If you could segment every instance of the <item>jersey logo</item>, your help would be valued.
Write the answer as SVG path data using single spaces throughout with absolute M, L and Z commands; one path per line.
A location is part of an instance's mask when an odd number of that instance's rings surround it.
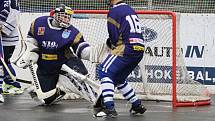
M 156 31 L 153 29 L 145 27 L 143 27 L 141 29 L 142 31 L 142 35 L 145 41 L 148 42 L 152 41 L 156 39 L 158 35 Z
M 56 42 L 52 41 L 42 41 L 42 47 L 46 48 L 47 49 L 54 49 L 58 48 L 58 44 Z
M 38 30 L 37 35 L 44 35 L 45 31 L 45 27 L 38 27 Z
M 67 29 L 63 31 L 62 36 L 64 39 L 68 38 L 71 32 L 71 30 L 67 30 Z

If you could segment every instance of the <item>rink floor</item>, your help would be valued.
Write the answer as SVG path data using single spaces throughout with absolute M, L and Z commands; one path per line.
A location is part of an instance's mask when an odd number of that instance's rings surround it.
M 48 107 L 42 106 L 38 106 L 27 94 L 18 95 L 10 96 L 12 95 L 5 96 L 5 103 L 0 103 L 0 121 L 99 121 L 103 120 L 114 121 L 215 121 L 215 110 L 214 101 L 210 106 L 192 107 L 182 107 L 172 110 L 171 103 L 167 102 L 163 102 L 145 101 L 143 102 L 147 108 L 147 112 L 143 115 L 137 116 L 133 116 L 129 114 L 130 105 L 126 101 L 118 100 L 116 102 L 116 109 L 118 112 L 118 117 L 109 119 L 101 118 L 95 118 L 91 115 L 93 114 L 92 107 L 87 101 L 83 100 L 64 100 L 54 105 Z

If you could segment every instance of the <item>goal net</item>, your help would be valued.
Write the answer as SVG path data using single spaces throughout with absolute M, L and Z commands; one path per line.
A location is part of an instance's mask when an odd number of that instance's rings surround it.
M 215 13 L 215 5 L 214 7 L 215 1 L 213 0 L 124 0 L 125 2 L 131 6 L 136 10 L 161 10 L 178 12 L 185 13 Z M 106 0 L 30 0 L 32 1 L 26 0 L 19 0 L 20 2 L 20 7 L 22 12 L 46 12 L 51 11 L 49 10 L 55 8 L 60 4 L 64 4 L 70 7 L 75 10 L 108 10 L 109 6 L 107 5 Z
M 184 62 L 183 55 L 179 39 L 176 39 L 176 14 L 172 12 L 158 11 L 137 11 L 138 15 L 141 18 L 142 32 L 146 45 L 145 50 L 144 57 L 140 64 L 132 72 L 127 79 L 132 86 L 135 90 L 139 97 L 146 100 L 157 100 L 172 101 L 174 106 L 184 106 L 195 105 L 210 104 L 210 97 L 207 90 L 205 86 L 196 81 L 192 80 L 189 76 Z M 108 11 L 102 10 L 77 10 L 71 22 L 75 26 L 82 32 L 85 39 L 87 41 L 93 46 L 99 43 L 105 42 L 108 37 L 108 34 L 106 24 L 106 15 Z M 97 64 L 93 64 L 87 61 L 84 61 L 90 73 L 90 77 L 95 80 L 97 80 Z M 122 98 L 121 94 L 117 93 L 114 98 Z
M 139 10 L 141 11 L 136 11 L 138 15 L 141 20 L 142 30 L 142 34 L 144 38 L 145 42 L 145 51 L 144 56 L 142 60 L 138 66 L 132 72 L 127 79 L 136 92 L 139 97 L 144 100 L 155 100 L 172 101 L 174 106 L 184 106 L 205 105 L 210 104 L 210 96 L 208 91 L 206 87 L 200 83 L 191 79 L 188 74 L 186 67 L 184 63 L 183 52 L 181 48 L 179 38 L 176 38 L 177 31 L 176 22 L 176 15 L 174 12 L 156 11 L 143 11 Z M 107 22 L 106 18 L 108 10 L 76 10 L 71 22 L 74 26 L 78 28 L 83 35 L 86 41 L 87 41 L 93 46 L 99 43 L 105 42 L 108 37 L 107 27 L 106 26 Z M 31 22 L 35 18 L 42 15 L 47 15 L 48 13 L 42 14 L 22 13 L 20 20 L 22 28 L 26 35 L 30 25 L 26 21 Z M 99 83 L 97 74 L 97 70 L 98 64 L 94 64 L 88 61 L 83 60 L 90 74 L 90 78 L 94 80 Z M 67 99 L 75 98 L 79 96 L 73 94 L 67 91 Z M 122 95 L 116 90 L 115 98 L 121 99 Z M 32 17 L 27 17 L 30 15 Z

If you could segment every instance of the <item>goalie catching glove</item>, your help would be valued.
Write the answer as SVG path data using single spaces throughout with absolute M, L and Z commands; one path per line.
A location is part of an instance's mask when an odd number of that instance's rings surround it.
M 89 46 L 83 49 L 81 53 L 81 58 L 87 60 L 92 61 L 90 62 L 97 63 L 102 62 L 102 60 L 103 60 L 105 56 L 107 56 L 109 50 L 106 44 L 104 43 L 100 43 L 102 44 L 98 44 L 94 46 Z
M 11 60 L 11 62 L 15 64 L 16 65 L 21 68 L 25 68 L 31 64 L 29 63 L 36 63 L 39 57 L 39 56 L 36 52 L 38 51 L 38 47 L 37 47 L 38 45 L 36 41 L 37 40 L 35 40 L 32 38 L 31 38 L 27 40 L 23 43 L 25 47 L 22 48 L 26 50 L 21 50 L 24 51 L 21 56 L 20 54 L 19 57 L 19 58 Z

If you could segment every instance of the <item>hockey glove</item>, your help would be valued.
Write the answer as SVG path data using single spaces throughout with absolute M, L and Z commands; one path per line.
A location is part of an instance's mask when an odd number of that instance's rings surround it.
M 106 45 L 111 49 L 114 49 L 115 47 L 112 43 L 110 38 L 109 37 L 106 41 Z
M 23 54 L 21 58 L 20 56 L 20 58 L 16 63 L 17 66 L 21 68 L 25 68 L 29 66 L 31 62 L 32 63 L 36 63 L 39 57 L 39 55 L 35 52 L 27 52 Z

